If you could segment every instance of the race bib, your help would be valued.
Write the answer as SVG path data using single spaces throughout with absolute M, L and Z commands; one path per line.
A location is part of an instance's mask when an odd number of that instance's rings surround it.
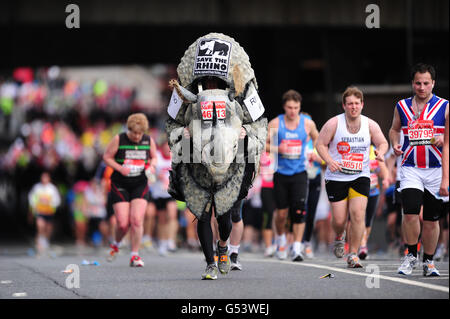
M 273 167 L 269 166 L 260 166 L 260 174 L 263 181 L 268 182 L 272 182 L 273 180 L 273 176 L 274 172 Z
M 370 160 L 369 164 L 370 172 L 370 189 L 373 189 L 378 187 L 378 177 L 377 173 L 379 166 L 379 165 L 377 160 Z
M 172 94 L 168 108 L 168 114 L 174 119 L 175 119 L 183 103 L 182 99 L 181 98 L 178 94 L 175 88 L 174 87 Z
M 244 100 L 244 103 L 248 110 L 253 121 L 255 121 L 260 117 L 263 115 L 264 111 L 265 110 L 260 98 L 255 89 L 254 91 L 249 97 Z
M 342 161 L 342 172 L 346 174 L 358 174 L 362 172 L 363 166 L 364 155 L 359 153 L 350 153 L 346 154 L 343 154 Z
M 431 120 L 415 120 L 417 121 L 412 121 L 408 123 L 408 133 L 409 141 L 411 146 L 426 145 L 432 145 L 432 140 L 434 136 L 434 122 Z
M 134 159 L 126 159 L 123 165 L 126 167 L 130 168 L 130 171 L 128 175 L 126 176 L 133 177 L 138 176 L 141 174 L 145 167 L 145 162 L 144 160 Z
M 302 147 L 302 142 L 301 140 L 297 140 L 291 139 L 293 140 L 282 140 L 281 143 L 287 145 L 287 149 L 284 153 L 280 153 L 282 158 L 291 159 L 299 159 L 301 155 Z
M 378 175 L 376 174 L 371 174 L 370 177 L 370 188 L 371 190 L 377 188 L 378 188 Z
M 205 120 L 212 120 L 213 118 L 213 103 L 215 103 L 216 112 L 217 118 L 221 120 L 226 119 L 226 105 L 225 101 L 204 101 L 200 103 L 201 105 L 202 119 Z
M 53 214 L 55 211 L 54 207 L 51 206 L 51 197 L 48 195 L 44 195 L 44 194 L 39 196 L 38 201 L 36 205 L 36 210 L 39 214 L 48 215 Z

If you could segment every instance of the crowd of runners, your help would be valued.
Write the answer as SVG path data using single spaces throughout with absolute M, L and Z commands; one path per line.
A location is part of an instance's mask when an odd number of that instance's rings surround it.
M 338 258 L 345 258 L 349 268 L 360 268 L 370 256 L 369 241 L 374 218 L 384 214 L 387 224 L 387 239 L 390 249 L 399 251 L 398 274 L 409 275 L 421 261 L 423 276 L 440 276 L 433 260 L 444 258 L 448 251 L 448 101 L 433 94 L 436 72 L 431 65 L 417 64 L 411 70 L 412 96 L 401 100 L 392 107 L 393 120 L 388 137 L 384 135 L 378 123 L 363 115 L 364 95 L 358 87 L 348 87 L 342 95 L 342 113 L 331 118 L 319 129 L 312 118 L 302 110 L 302 95 L 294 90 L 288 90 L 281 98 L 283 113 L 269 121 L 266 149 L 261 158 L 260 171 L 247 198 L 236 203 L 230 211 L 219 218 L 199 221 L 189 211 L 185 204 L 172 198 L 168 192 L 171 154 L 167 139 L 149 135 L 149 124 L 145 114 L 137 113 L 128 116 L 125 131 L 114 136 L 104 152 L 103 161 L 92 181 L 78 186 L 74 193 L 72 207 L 78 245 L 86 245 L 87 219 L 94 219 L 105 243 L 111 246 L 107 259 L 112 262 L 123 247 L 131 250 L 130 267 L 144 267 L 141 249 L 156 249 L 163 256 L 174 252 L 181 246 L 203 251 L 207 265 L 201 279 L 216 279 L 218 272 L 226 274 L 231 270 L 245 270 L 238 256 L 250 251 L 260 253 L 266 257 L 297 262 L 312 258 L 318 253 L 332 253 Z M 51 185 L 49 174 L 43 173 L 41 182 L 32 189 L 28 198 L 38 226 L 36 242 L 39 251 L 46 251 L 51 234 L 52 216 L 60 202 L 58 192 Z M 245 138 L 246 134 L 243 128 L 240 138 Z M 185 131 L 185 138 L 191 138 Z

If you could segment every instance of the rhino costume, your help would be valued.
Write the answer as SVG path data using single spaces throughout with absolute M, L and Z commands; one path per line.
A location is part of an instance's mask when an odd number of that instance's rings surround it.
M 257 93 L 257 83 L 248 56 L 240 45 L 231 37 L 218 33 L 211 33 L 197 39 L 186 51 L 177 68 L 178 80 L 171 80 L 170 84 L 174 89 L 168 111 L 170 116 L 166 122 L 166 129 L 172 154 L 172 169 L 170 173 L 169 193 L 176 199 L 183 201 L 195 216 L 200 219 L 214 207 L 216 216 L 220 216 L 228 211 L 235 202 L 246 197 L 254 179 L 259 171 L 259 162 L 260 156 L 265 147 L 267 132 L 267 120 L 263 115 L 264 109 Z M 202 83 L 206 78 L 213 79 L 223 84 L 219 89 L 204 89 Z M 246 132 L 246 139 L 238 139 L 243 126 Z M 189 130 L 190 139 L 184 138 L 183 131 L 185 127 Z

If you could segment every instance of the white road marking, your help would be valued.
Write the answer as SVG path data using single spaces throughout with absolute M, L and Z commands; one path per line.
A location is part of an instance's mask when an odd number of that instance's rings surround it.
M 449 293 L 449 287 L 445 287 L 443 286 L 420 282 L 415 281 L 402 278 L 393 277 L 363 272 L 359 272 L 352 270 L 344 269 L 322 265 L 314 264 L 307 262 L 303 262 L 299 263 L 289 263 L 289 264 L 307 267 L 317 268 L 322 269 L 354 275 L 368 277 L 377 278 L 410 285 L 434 290 Z M 284 261 L 264 259 L 255 259 L 245 258 L 245 260 L 253 261 L 258 262 L 262 262 L 283 263 Z

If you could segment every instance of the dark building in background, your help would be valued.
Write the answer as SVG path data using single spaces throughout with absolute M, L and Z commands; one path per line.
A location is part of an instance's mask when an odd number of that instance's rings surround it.
M 212 31 L 225 33 L 235 38 L 248 52 L 259 82 L 261 96 L 270 118 L 280 111 L 280 95 L 289 88 L 295 88 L 305 95 L 304 108 L 322 125 L 326 118 L 341 110 L 335 94 L 341 92 L 350 84 L 381 85 L 407 84 L 409 80 L 409 66 L 420 60 L 435 65 L 438 73 L 436 92 L 444 97 L 448 95 L 448 58 L 449 2 L 445 0 L 420 1 L 416 0 L 366 1 L 355 0 L 283 1 L 194 0 L 190 1 L 117 1 L 84 0 L 74 1 L 80 9 L 80 29 L 68 29 L 65 24 L 67 3 L 55 0 L 45 1 L 21 0 L 0 3 L 0 31 L 4 48 L 0 66 L 4 70 L 15 66 L 129 64 L 178 63 L 187 46 L 200 36 Z M 380 28 L 368 28 L 365 21 L 372 11 L 365 9 L 372 3 L 379 7 Z
M 197 38 L 210 32 L 221 32 L 233 37 L 244 47 L 249 56 L 259 84 L 260 95 L 269 120 L 281 112 L 281 95 L 290 88 L 300 91 L 304 97 L 303 110 L 311 114 L 319 128 L 332 116 L 341 112 L 340 95 L 348 85 L 359 85 L 366 94 L 365 114 L 377 120 L 387 136 L 395 101 L 411 93 L 410 89 L 409 68 L 413 63 L 424 62 L 434 65 L 438 71 L 435 93 L 445 98 L 449 98 L 449 1 L 387 0 L 371 1 L 349 0 L 280 0 L 198 0 L 182 1 L 144 0 L 126 1 L 74 0 L 80 11 L 80 28 L 68 29 L 65 23 L 67 2 L 55 0 L 40 1 L 17 0 L 0 2 L 0 32 L 2 44 L 0 63 L 0 76 L 11 73 L 14 68 L 21 66 L 38 67 L 56 65 L 63 66 L 116 65 L 151 65 L 157 63 L 177 65 L 187 47 Z M 371 13 L 365 10 L 370 3 L 379 7 L 380 28 L 368 28 L 365 21 Z

